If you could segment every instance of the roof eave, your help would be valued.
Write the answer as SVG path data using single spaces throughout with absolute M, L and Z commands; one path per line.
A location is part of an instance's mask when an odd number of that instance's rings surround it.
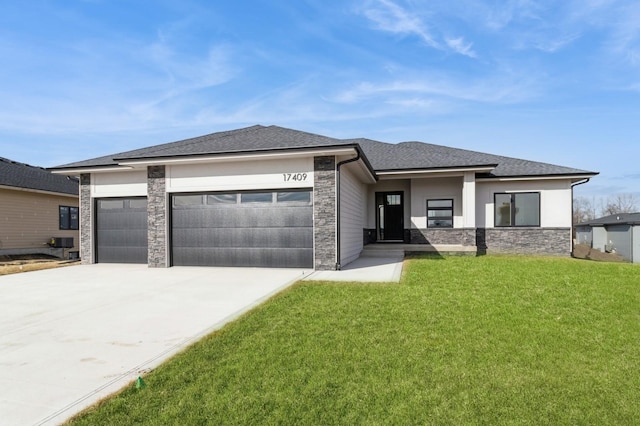
M 490 181 L 498 181 L 521 180 L 542 180 L 565 179 L 572 179 L 579 180 L 593 177 L 599 174 L 598 172 L 593 172 L 589 173 L 580 173 L 574 174 L 570 173 L 564 174 L 542 174 L 536 175 L 532 174 L 522 175 L 503 175 L 505 176 L 481 175 L 477 176 L 477 180 Z

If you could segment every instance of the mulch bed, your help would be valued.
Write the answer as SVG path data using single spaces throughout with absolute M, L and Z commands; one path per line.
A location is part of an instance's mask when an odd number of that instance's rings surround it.
M 578 244 L 574 246 L 573 257 L 581 259 L 592 260 L 596 261 L 617 262 L 628 262 L 625 258 L 615 253 L 607 253 L 603 252 L 598 249 L 594 249 L 587 245 L 582 244 Z

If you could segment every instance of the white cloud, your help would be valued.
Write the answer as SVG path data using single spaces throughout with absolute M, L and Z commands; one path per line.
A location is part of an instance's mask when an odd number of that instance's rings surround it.
M 362 82 L 339 93 L 331 99 L 337 103 L 354 104 L 376 100 L 398 104 L 404 99 L 403 103 L 412 103 L 419 95 L 419 99 L 444 100 L 459 102 L 475 102 L 497 104 L 509 104 L 516 103 L 536 97 L 538 92 L 536 82 L 532 77 L 528 79 L 523 77 L 519 78 L 505 74 L 499 74 L 483 80 L 472 81 L 465 79 L 460 81 L 448 76 L 429 75 L 424 77 L 380 83 Z
M 440 47 L 429 33 L 426 24 L 416 16 L 411 14 L 401 7 L 389 0 L 377 0 L 375 5 L 369 8 L 364 11 L 365 16 L 375 23 L 379 29 L 390 32 L 400 34 L 411 34 L 416 35 L 423 39 L 429 46 L 436 48 Z
M 472 43 L 465 42 L 463 37 L 440 37 L 437 30 L 432 30 L 430 25 L 423 19 L 419 16 L 428 15 L 436 15 L 437 10 L 429 10 L 425 13 L 421 13 L 417 10 L 408 10 L 390 0 L 375 0 L 374 2 L 370 2 L 363 12 L 366 17 L 375 24 L 376 28 L 380 30 L 396 34 L 417 36 L 425 42 L 430 47 L 440 50 L 449 50 L 455 53 L 474 58 L 478 55 L 471 49 Z
M 445 40 L 448 46 L 453 50 L 458 53 L 462 55 L 468 56 L 472 58 L 476 58 L 476 53 L 472 49 L 472 43 L 466 43 L 462 37 L 456 38 L 446 38 Z

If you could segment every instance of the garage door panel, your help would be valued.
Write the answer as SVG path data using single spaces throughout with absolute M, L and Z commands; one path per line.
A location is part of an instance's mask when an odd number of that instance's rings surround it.
M 313 249 L 309 248 L 304 249 L 294 248 L 285 249 L 279 248 L 211 248 L 203 248 L 194 253 L 190 249 L 179 248 L 173 248 L 174 263 L 178 264 L 184 262 L 184 266 L 210 266 L 247 267 L 294 267 L 301 268 L 308 267 L 313 261 Z
M 146 240 L 147 232 L 144 230 L 134 230 L 136 229 L 124 230 L 113 229 L 109 230 L 104 230 L 98 231 L 97 237 L 100 242 L 100 248 L 108 246 L 133 247 L 145 247 L 146 251 L 146 244 L 141 244 Z
M 204 247 L 221 247 L 284 248 L 299 248 L 312 247 L 313 241 L 313 235 L 312 228 L 264 228 L 260 229 L 236 228 L 202 228 L 198 229 L 184 229 L 174 235 L 174 246 L 195 248 Z
M 96 262 L 101 263 L 147 263 L 148 252 L 147 247 L 147 240 L 148 218 L 146 206 L 147 202 L 146 198 L 127 198 L 125 199 L 97 199 L 96 204 Z
M 147 263 L 147 247 L 133 247 L 111 246 L 100 246 L 100 263 Z M 143 262 L 139 259 L 144 258 Z
M 312 207 L 309 203 L 298 205 L 291 203 L 273 202 L 278 198 L 274 195 L 269 203 L 212 204 L 178 205 L 172 202 L 172 259 L 174 265 L 214 266 L 313 267 L 313 230 Z M 208 197 L 199 197 L 194 193 L 194 200 L 208 200 Z
M 184 209 L 174 209 L 173 224 L 173 229 L 190 228 L 202 228 L 214 226 L 218 228 L 238 228 L 287 227 L 312 226 L 311 208 L 307 206 L 299 207 L 286 207 L 254 208 L 241 206 L 234 208 L 209 208 L 205 207 Z

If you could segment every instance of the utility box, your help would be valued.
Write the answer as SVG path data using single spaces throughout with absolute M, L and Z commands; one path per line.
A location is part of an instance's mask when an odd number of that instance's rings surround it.
M 73 248 L 74 246 L 74 241 L 73 237 L 52 237 L 50 240 L 49 245 L 54 248 Z

